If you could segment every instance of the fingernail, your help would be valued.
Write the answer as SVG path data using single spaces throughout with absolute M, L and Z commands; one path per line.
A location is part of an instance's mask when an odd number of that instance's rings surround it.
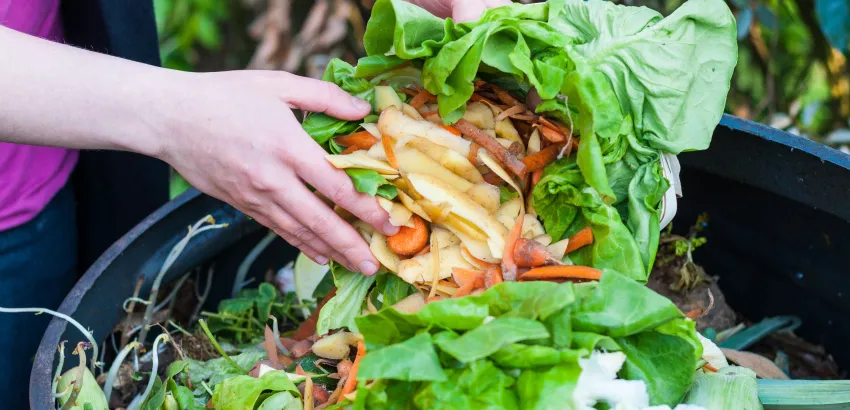
M 371 276 L 377 272 L 378 268 L 376 264 L 370 261 L 364 261 L 359 264 L 360 272 L 367 275 Z
M 362 110 L 371 109 L 371 104 L 368 102 L 359 98 L 355 97 L 351 97 L 352 104 L 359 110 Z
M 318 263 L 320 265 L 326 265 L 329 263 L 329 259 L 323 256 L 317 256 L 315 262 Z
M 384 225 L 382 230 L 385 235 L 390 236 L 397 234 L 400 230 L 400 227 L 398 227 L 387 221 Z

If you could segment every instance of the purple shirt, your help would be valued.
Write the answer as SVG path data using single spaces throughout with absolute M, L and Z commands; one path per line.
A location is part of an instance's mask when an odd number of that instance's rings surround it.
M 34 218 L 66 183 L 78 157 L 78 153 L 74 150 L 46 147 L 39 147 L 4 143 L 0 143 L 0 232 L 23 224 Z M 59 42 L 63 41 L 63 34 L 59 6 L 61 0 L 0 0 L 0 25 L 28 34 Z

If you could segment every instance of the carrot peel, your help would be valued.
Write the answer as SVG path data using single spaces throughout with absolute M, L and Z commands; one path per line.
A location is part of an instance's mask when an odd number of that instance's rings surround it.
M 399 168 L 397 159 L 394 152 L 393 145 L 391 138 L 385 136 L 385 137 L 381 139 L 381 142 L 388 160 L 388 161 L 393 168 L 397 169 Z
M 377 138 L 367 131 L 360 131 L 349 135 L 341 136 L 335 138 L 335 142 L 343 146 L 350 147 L 355 147 L 358 149 L 368 149 L 378 142 Z
M 532 268 L 542 266 L 553 261 L 551 253 L 541 244 L 536 241 L 523 238 L 518 238 L 513 253 L 516 266 L 521 267 L 527 267 Z
M 341 396 L 345 396 L 351 393 L 355 390 L 357 383 L 357 374 L 359 367 L 360 362 L 362 358 L 365 354 L 366 350 L 364 342 L 360 341 L 357 347 L 357 353 L 349 374 L 348 378 L 343 388 Z
M 599 270 L 591 267 L 570 265 L 563 265 L 561 266 L 545 266 L 532 269 L 526 272 L 519 277 L 519 281 L 540 280 L 594 280 L 598 281 L 603 273 Z
M 514 250 L 522 232 L 522 227 L 525 215 L 521 213 L 517 219 L 515 224 L 508 235 L 502 261 L 502 273 L 504 281 L 516 281 L 517 277 L 517 266 L 514 257 Z
M 592 244 L 594 240 L 592 229 L 590 227 L 586 227 L 580 231 L 570 238 L 567 246 L 566 253 L 568 254 L 578 249 L 588 245 Z

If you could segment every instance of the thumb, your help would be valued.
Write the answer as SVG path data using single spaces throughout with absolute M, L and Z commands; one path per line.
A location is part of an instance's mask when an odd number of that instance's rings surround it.
M 511 0 L 476 0 L 472 1 L 468 0 L 456 0 L 453 2 L 452 13 L 453 19 L 458 22 L 472 22 L 478 20 L 486 9 L 498 7 L 512 4 Z
M 347 120 L 358 120 L 363 118 L 371 112 L 371 106 L 368 102 L 350 95 L 335 84 L 310 78 L 290 75 L 282 88 L 281 98 L 292 107 L 305 111 L 324 113 L 332 117 Z

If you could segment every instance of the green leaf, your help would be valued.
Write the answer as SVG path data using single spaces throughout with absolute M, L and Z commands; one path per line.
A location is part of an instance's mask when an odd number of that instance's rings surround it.
M 536 345 L 529 345 L 516 343 L 504 347 L 499 350 L 490 357 L 496 364 L 504 368 L 508 368 L 527 369 L 571 363 L 572 364 L 577 364 L 579 358 L 589 356 L 589 351 L 585 350 L 557 349 L 552 347 Z
M 668 335 L 653 331 L 649 331 L 635 335 L 616 339 L 627 358 L 620 372 L 622 378 L 632 380 L 643 380 L 646 384 L 651 404 L 674 406 L 680 403 L 694 380 L 695 374 L 693 370 L 696 363 L 694 346 L 682 338 Z
M 617 337 L 630 335 L 654 329 L 674 319 L 684 317 L 675 304 L 665 297 L 640 284 L 613 271 L 605 271 L 598 285 L 588 297 L 581 301 L 574 313 L 572 323 L 574 330 L 594 333 Z
M 396 56 L 375 55 L 364 57 L 359 59 L 357 63 L 355 75 L 356 77 L 361 78 L 372 77 L 390 70 L 406 62 L 407 61 Z
M 351 179 L 356 189 L 360 192 L 372 196 L 380 196 L 389 199 L 394 199 L 397 195 L 397 188 L 375 171 L 364 169 L 350 168 L 345 170 Z
M 523 403 L 523 409 L 540 410 L 554 409 L 556 408 L 571 409 L 571 400 L 581 369 L 578 365 L 566 364 L 543 370 L 524 370 L 517 381 L 517 390 L 520 402 Z
M 156 378 L 151 391 L 139 409 L 143 410 L 158 410 L 163 404 L 165 400 L 165 385 L 158 376 L 151 376 Z
M 414 396 L 414 402 L 419 409 L 469 409 L 508 410 L 519 409 L 517 395 L 513 389 L 514 379 L 488 361 L 481 360 L 472 363 L 464 369 L 449 371 L 448 381 L 428 383 Z
M 235 410 L 254 409 L 261 394 L 268 391 L 275 392 L 288 392 L 300 398 L 300 393 L 284 371 L 271 371 L 259 378 L 242 375 L 233 377 L 225 380 L 215 387 L 212 399 L 213 406 L 218 410 Z
M 301 400 L 288 391 L 284 391 L 273 394 L 264 400 L 257 410 L 302 410 L 302 404 Z
M 376 277 L 349 271 L 335 262 L 331 267 L 337 292 L 326 304 L 320 312 L 317 324 L 317 331 L 319 335 L 326 335 L 330 330 L 346 328 L 354 332 L 358 331 L 355 318 L 360 315 L 363 302 L 370 288 L 375 282 Z
M 218 50 L 221 43 L 220 33 L 218 25 L 213 16 L 205 13 L 196 14 L 198 25 L 197 27 L 198 31 L 198 38 L 200 42 L 205 48 L 213 50 Z
M 391 273 L 386 273 L 379 276 L 376 281 L 376 287 L 383 296 L 383 301 L 387 306 L 391 306 L 417 291 L 417 289 L 396 275 Z
M 468 332 L 454 340 L 438 343 L 440 349 L 462 362 L 467 363 L 482 359 L 513 343 L 528 340 L 544 339 L 550 337 L 549 333 L 543 324 L 533 320 L 517 318 L 502 317 L 494 319 Z
M 322 145 L 326 144 L 333 137 L 339 135 L 346 135 L 354 132 L 360 127 L 360 122 L 341 120 L 334 118 L 322 113 L 313 113 L 307 117 L 302 124 L 302 128 L 318 143 Z
M 500 186 L 500 204 L 502 204 L 514 198 L 516 198 L 520 195 L 518 193 L 504 186 Z
M 211 388 L 213 388 L 226 379 L 242 374 L 229 363 L 223 356 L 205 361 L 199 361 L 189 358 L 185 361 L 188 362 L 188 372 L 191 376 L 193 384 L 198 389 L 202 389 L 199 384 L 203 381 Z M 239 367 L 250 369 L 257 362 L 267 358 L 265 350 L 249 350 L 236 355 L 230 355 L 230 357 Z
M 362 359 L 357 376 L 366 379 L 389 379 L 407 381 L 446 381 L 446 375 L 441 367 L 429 333 L 421 333 L 403 342 L 370 352 Z
M 166 370 L 166 379 L 170 379 L 179 374 L 183 372 L 189 366 L 188 362 L 181 360 L 176 360 L 169 365 Z

